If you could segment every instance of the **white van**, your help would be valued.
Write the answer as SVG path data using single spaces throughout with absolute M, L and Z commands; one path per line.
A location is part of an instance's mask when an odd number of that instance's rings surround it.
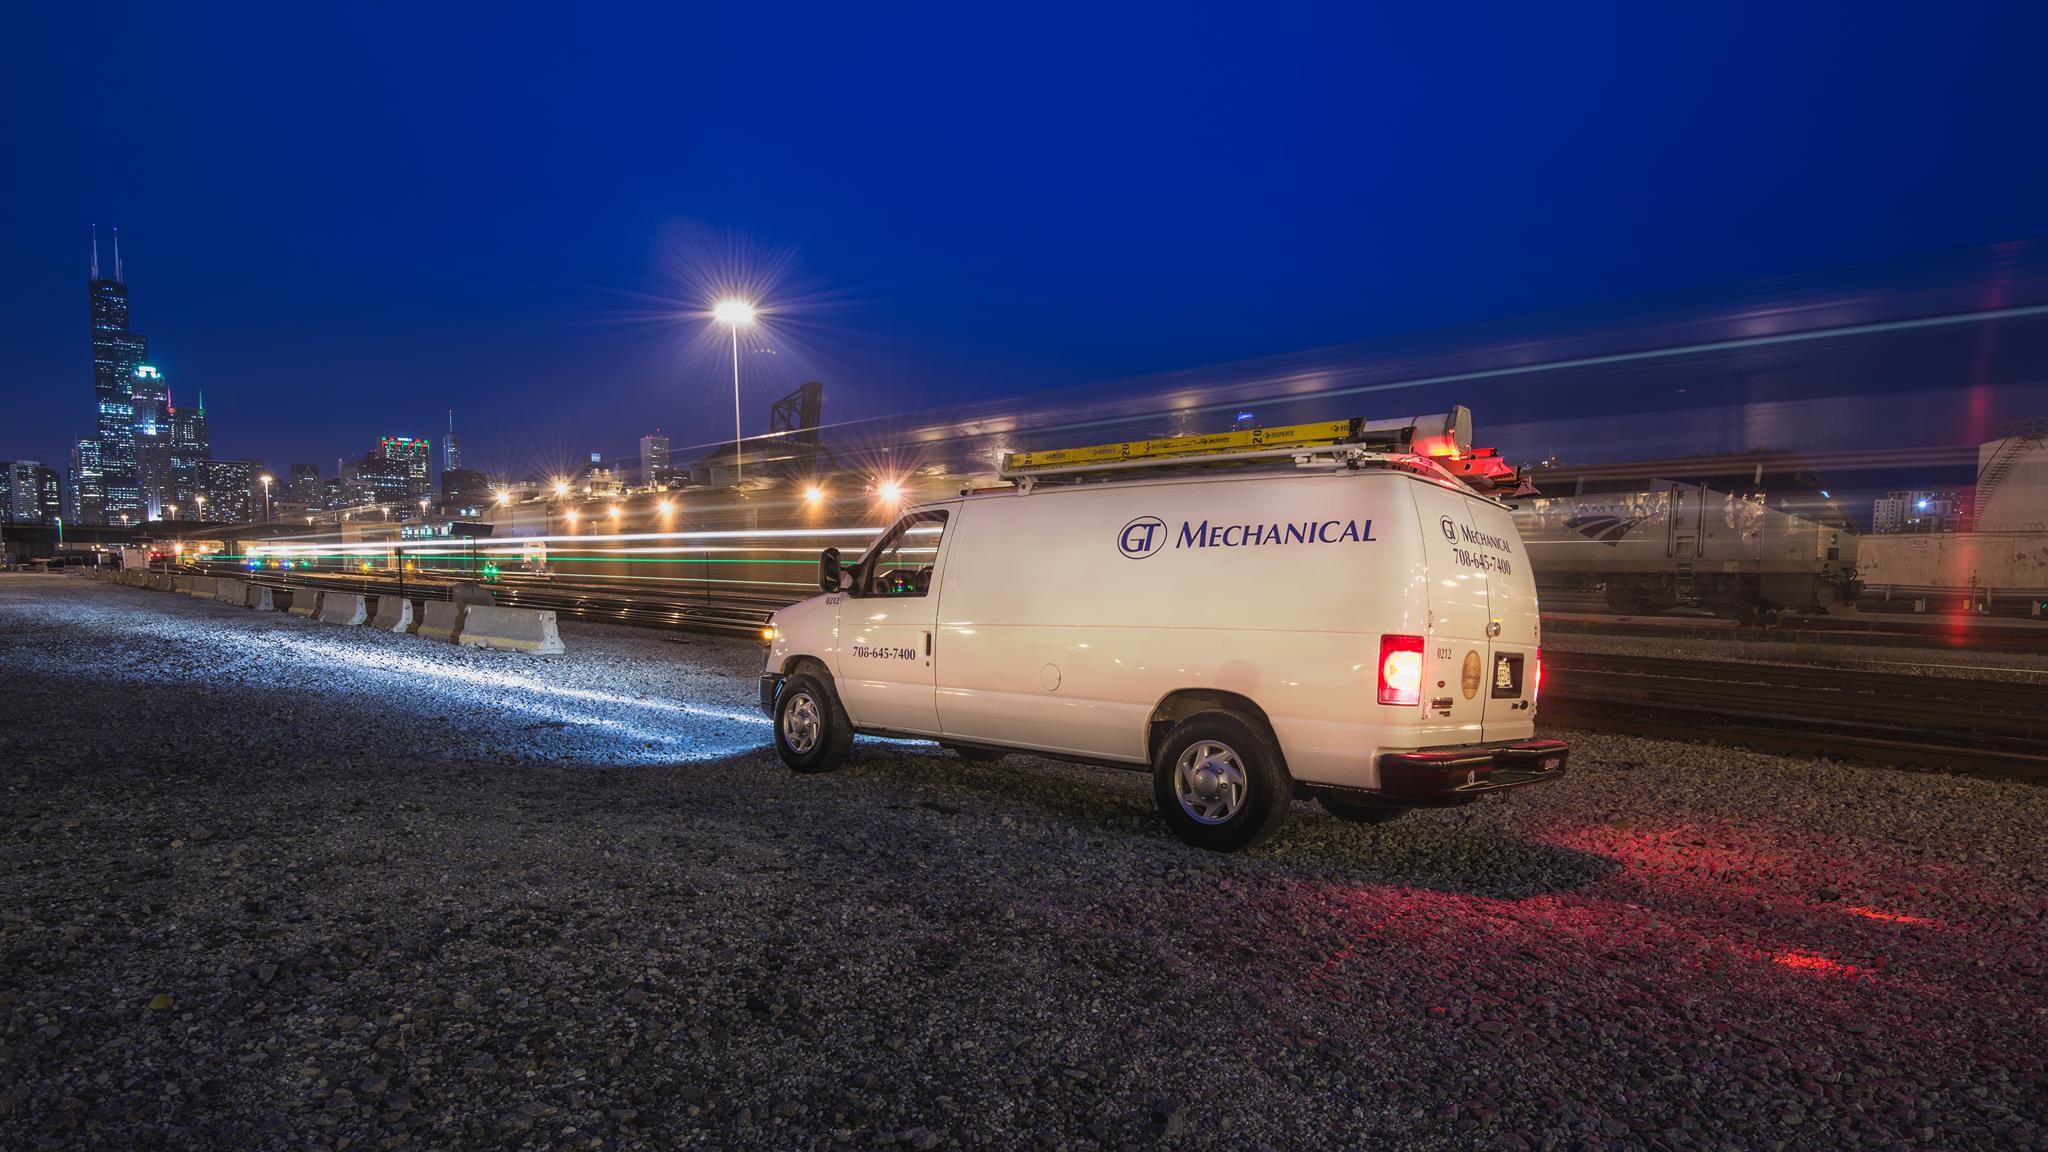
M 1508 507 L 1486 494 L 1517 476 L 1488 451 L 1469 449 L 1469 415 L 1461 408 L 1441 417 L 1331 424 L 1009 456 L 1002 472 L 1011 484 L 911 509 L 849 568 L 830 549 L 822 556 L 821 594 L 773 616 L 760 695 L 780 757 L 797 772 L 829 771 L 845 761 L 855 732 L 930 738 L 978 760 L 1019 752 L 1072 761 L 1151 769 L 1160 813 L 1185 842 L 1220 851 L 1248 846 L 1272 831 L 1297 796 L 1312 797 L 1340 818 L 1379 823 L 1414 807 L 1465 803 L 1489 791 L 1552 779 L 1566 770 L 1566 745 L 1534 738 L 1534 711 L 1541 675 L 1535 586 Z

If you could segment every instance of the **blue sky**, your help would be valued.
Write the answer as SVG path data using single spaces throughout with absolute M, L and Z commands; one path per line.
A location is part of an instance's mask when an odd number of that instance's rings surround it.
M 218 455 L 323 463 L 366 452 L 379 434 L 435 435 L 452 406 L 471 457 L 494 469 L 543 470 L 595 450 L 618 455 L 657 425 L 679 444 L 714 441 L 731 429 L 727 350 L 693 312 L 721 281 L 756 283 L 775 318 L 743 355 L 748 431 L 764 430 L 769 399 L 806 378 L 823 378 L 837 419 L 1155 373 L 1682 289 L 2048 235 L 2048 164 L 2037 53 L 2048 24 L 2042 5 L 1410 6 L 366 6 L 94 4 L 17 11 L 0 57 L 7 101 L 0 329 L 0 456 L 56 459 L 91 425 L 85 289 L 88 226 L 121 227 L 134 318 L 178 397 L 205 389 Z

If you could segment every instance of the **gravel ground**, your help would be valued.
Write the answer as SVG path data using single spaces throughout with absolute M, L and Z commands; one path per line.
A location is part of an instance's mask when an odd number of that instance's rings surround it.
M 1299 806 L 1292 827 L 1255 855 L 1212 857 L 1166 837 L 1142 775 L 1015 759 L 970 766 L 928 745 L 872 741 L 841 774 L 796 778 L 775 762 L 750 699 L 759 650 L 744 642 L 564 624 L 570 655 L 547 660 L 471 650 L 56 576 L 0 576 L 0 857 L 0 1148 L 1049 1148 L 2048 1147 L 2048 940 L 2047 789 L 1573 732 L 1575 773 L 1543 789 L 1365 829 Z
M 1601 635 L 1558 628 L 1545 630 L 1544 647 L 1550 650 L 1700 660 L 1728 660 L 1790 665 L 1864 669 L 1886 672 L 2029 683 L 2048 683 L 2048 635 L 2044 635 L 2042 651 L 1872 646 L 1820 641 L 1800 642 L 1727 638 L 1675 638 L 1635 635 Z

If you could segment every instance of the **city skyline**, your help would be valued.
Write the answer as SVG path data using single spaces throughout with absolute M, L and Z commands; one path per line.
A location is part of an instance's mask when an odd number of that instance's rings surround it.
M 669 79 L 665 43 L 783 42 L 744 11 L 547 23 L 509 14 L 484 36 L 453 14 L 423 14 L 397 42 L 376 17 L 332 23 L 292 10 L 265 20 L 137 7 L 118 20 L 55 8 L 26 13 L 16 43 L 37 45 L 11 73 L 24 93 L 71 91 L 23 118 L 6 203 L 11 275 L 0 287 L 0 348 L 8 349 L 7 454 L 62 460 L 76 437 L 77 326 L 66 300 L 81 233 L 119 220 L 127 278 L 150 300 L 144 330 L 173 385 L 203 384 L 222 447 L 283 464 L 324 459 L 385 434 L 434 436 L 455 407 L 472 465 L 537 472 L 601 452 L 622 457 L 649 427 L 667 428 L 677 446 L 716 443 L 732 424 L 728 351 L 698 312 L 735 282 L 760 285 L 769 325 L 742 351 L 745 430 L 764 431 L 769 400 L 812 378 L 829 383 L 833 421 L 1109 381 L 1569 308 L 1987 245 L 2048 233 L 2048 158 L 2023 145 L 2035 97 L 2024 49 L 2048 29 L 2039 8 L 1922 12 L 1909 22 L 1770 11 L 1766 38 L 1737 10 L 1701 24 L 1651 12 L 1629 21 L 1501 8 L 1476 21 L 1435 13 L 1320 12 L 1252 19 L 1094 13 L 1087 41 L 975 12 L 940 31 L 902 13 L 824 14 L 819 37 L 786 44 L 780 86 L 718 52 Z M 108 124 L 121 125 L 122 163 L 103 162 Z M 1006 43 L 969 67 L 959 44 Z M 362 90 L 364 60 L 391 82 Z M 1448 64 L 1415 47 L 1459 44 Z

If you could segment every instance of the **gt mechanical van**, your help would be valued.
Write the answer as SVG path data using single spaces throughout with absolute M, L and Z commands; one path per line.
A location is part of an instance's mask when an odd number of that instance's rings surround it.
M 1296 797 L 1311 797 L 1342 819 L 1380 823 L 1414 807 L 1466 803 L 1488 792 L 1553 779 L 1566 768 L 1566 745 L 1533 737 L 1541 670 L 1535 585 L 1508 507 L 1490 495 L 1520 478 L 1493 453 L 1469 448 L 1469 412 L 1391 421 L 1359 420 L 1007 456 L 1004 486 L 911 509 L 850 567 L 831 549 L 821 556 L 821 594 L 774 614 L 760 694 L 780 757 L 797 772 L 829 771 L 845 761 L 855 732 L 931 738 L 977 761 L 1014 753 L 1150 770 L 1163 819 L 1187 843 L 1219 851 L 1246 847 L 1273 831 Z

